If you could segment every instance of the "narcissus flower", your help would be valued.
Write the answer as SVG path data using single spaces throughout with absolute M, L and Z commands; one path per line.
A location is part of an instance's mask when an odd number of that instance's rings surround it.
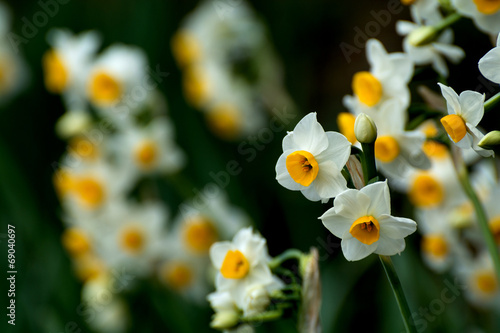
M 391 216 L 389 188 L 386 182 L 376 182 L 358 190 L 350 189 L 338 195 L 334 201 L 334 207 L 325 212 L 320 218 L 327 229 L 336 236 L 342 239 L 341 244 L 345 258 L 350 261 L 360 260 L 373 253 L 381 255 L 394 255 L 403 251 L 405 247 L 404 237 L 413 233 L 416 229 L 416 223 L 410 219 Z
M 452 4 L 461 15 L 471 18 L 479 29 L 486 33 L 492 34 L 496 34 L 500 32 L 500 0 L 452 0 Z
M 346 182 L 341 172 L 349 157 L 351 144 L 342 134 L 334 132 L 325 132 L 321 125 L 316 121 L 316 113 L 310 113 L 297 124 L 293 131 L 288 133 L 283 142 L 283 154 L 279 157 L 276 167 L 276 178 L 281 185 L 290 190 L 300 190 L 306 198 L 312 201 L 326 201 L 347 189 Z
M 441 123 L 452 141 L 459 147 L 463 149 L 472 148 L 480 155 L 485 157 L 494 156 L 493 151 L 480 148 L 478 144 L 484 136 L 476 127 L 481 120 L 484 114 L 484 95 L 473 91 L 464 91 L 458 96 L 456 92 L 450 87 L 438 83 L 441 88 L 442 93 L 447 102 L 448 115 L 441 119 Z
M 482 57 L 478 63 L 479 69 L 483 76 L 489 80 L 494 82 L 500 85 L 500 35 L 499 33 L 497 40 L 496 46 Z
M 282 288 L 284 283 L 272 274 L 268 265 L 270 258 L 267 250 L 266 241 L 263 237 L 253 232 L 251 228 L 246 228 L 239 231 L 230 243 L 229 241 L 215 243 L 210 249 L 210 257 L 213 265 L 218 271 L 216 279 L 216 286 L 218 291 L 228 291 L 239 309 L 248 309 L 248 291 L 255 286 L 259 286 L 265 289 L 269 294 L 274 291 Z

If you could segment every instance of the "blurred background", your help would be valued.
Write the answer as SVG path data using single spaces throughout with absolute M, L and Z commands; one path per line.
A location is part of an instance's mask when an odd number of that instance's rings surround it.
M 298 248 L 306 253 L 312 245 L 319 249 L 323 294 L 322 321 L 325 332 L 345 332 L 365 329 L 381 332 L 401 332 L 403 328 L 392 293 L 377 258 L 373 256 L 359 262 L 349 263 L 342 256 L 338 239 L 328 233 L 316 218 L 332 205 L 306 201 L 301 193 L 286 190 L 275 181 L 275 164 L 281 153 L 281 140 L 306 113 L 315 111 L 325 130 L 337 130 L 336 115 L 343 110 L 342 97 L 351 93 L 351 78 L 356 71 L 369 69 L 363 49 L 356 46 L 357 39 L 363 41 L 367 22 L 376 22 L 374 14 L 387 9 L 389 1 L 278 1 L 254 0 L 251 5 L 266 27 L 266 33 L 283 67 L 285 87 L 295 105 L 274 105 L 275 109 L 296 108 L 298 115 L 263 148 L 259 149 L 255 160 L 248 162 L 238 151 L 239 142 L 227 142 L 213 135 L 206 127 L 202 114 L 187 103 L 182 92 L 182 74 L 172 55 L 171 40 L 186 15 L 197 6 L 198 1 L 72 0 L 60 4 L 56 14 L 19 48 L 29 68 L 29 82 L 24 90 L 0 108 L 0 237 L 2 253 L 7 253 L 6 224 L 16 225 L 16 261 L 18 273 L 16 283 L 16 327 L 6 325 L 5 315 L 0 325 L 10 332 L 93 332 L 79 310 L 81 285 L 61 244 L 63 228 L 60 205 L 52 183 L 53 173 L 68 143 L 55 136 L 54 125 L 65 109 L 60 97 L 45 90 L 41 63 L 43 54 L 49 49 L 45 34 L 53 27 L 62 27 L 78 32 L 92 29 L 101 32 L 104 47 L 117 42 L 138 46 L 146 52 L 151 68 L 157 66 L 170 74 L 158 87 L 167 99 L 170 116 L 176 129 L 176 142 L 187 154 L 187 164 L 182 173 L 199 189 L 212 180 L 209 173 L 224 170 L 228 161 L 237 160 L 243 171 L 232 179 L 226 189 L 232 204 L 240 207 L 252 218 L 257 228 L 268 241 L 270 254 L 274 256 L 289 248 Z M 210 332 L 209 324 L 212 311 L 207 304 L 195 305 L 168 290 L 155 288 L 144 283 L 125 296 L 131 310 L 130 332 Z M 453 276 L 434 274 L 424 266 L 419 255 L 419 235 L 415 234 L 407 239 L 407 251 L 393 258 L 413 310 L 427 308 L 446 286 L 445 281 L 453 281 Z M 475 63 L 492 47 L 488 38 L 474 30 L 471 22 L 466 20 L 457 26 L 456 43 L 468 51 L 459 69 L 451 65 L 449 82 L 457 91 L 472 89 L 491 94 L 491 89 L 483 84 Z M 460 295 L 446 309 L 425 322 L 427 332 L 461 332 L 479 328 L 492 333 L 500 320 L 493 315 L 479 310 L 470 311 Z M 13 14 L 12 32 L 21 35 L 26 22 L 42 9 L 38 1 L 6 1 Z M 398 19 L 409 19 L 409 10 L 405 7 L 375 34 L 390 52 L 401 51 L 402 38 L 395 33 L 394 24 Z M 295 332 L 293 319 L 257 326 L 259 332 Z M 411 217 L 410 205 L 404 197 L 395 195 L 393 199 L 393 215 Z M 173 215 L 183 199 L 166 187 L 162 193 Z M 422 70 L 415 78 L 422 83 L 436 81 L 432 70 Z M 340 43 L 347 43 L 356 50 L 346 58 Z M 494 122 L 499 118 L 488 115 L 485 123 Z M 7 289 L 5 276 L 2 280 L 2 295 Z

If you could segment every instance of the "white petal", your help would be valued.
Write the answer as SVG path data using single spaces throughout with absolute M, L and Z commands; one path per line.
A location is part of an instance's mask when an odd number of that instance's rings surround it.
M 386 238 L 382 236 L 381 236 L 379 240 L 377 241 L 377 245 L 378 245 L 374 253 L 381 255 L 390 256 L 401 253 L 405 248 L 405 240 L 403 239 L 396 239 Z
M 400 20 L 396 22 L 396 30 L 399 35 L 404 36 L 408 35 L 411 32 L 417 28 L 418 28 L 418 25 L 414 23 L 409 21 Z
M 481 58 L 478 65 L 479 69 L 483 76 L 489 80 L 500 84 L 500 47 L 496 47 L 488 52 L 486 55 Z
M 228 251 L 232 250 L 234 248 L 232 243 L 227 241 L 223 242 L 218 242 L 212 245 L 209 252 L 210 252 L 210 258 L 214 267 L 217 269 L 220 269 Z
M 348 189 L 342 193 L 337 196 L 334 201 L 334 205 L 336 213 L 341 216 L 348 218 L 354 222 L 354 221 L 363 216 L 367 216 L 367 209 L 370 203 L 370 198 L 365 194 L 359 191 L 352 189 Z
M 319 171 L 317 177 L 309 187 L 313 187 L 314 189 L 322 199 L 325 198 L 333 198 L 347 189 L 347 182 L 334 162 L 330 161 L 327 161 L 319 164 Z
M 370 245 L 365 244 L 352 237 L 350 238 L 346 237 L 342 239 L 341 244 L 342 250 L 345 257 L 348 261 L 355 261 L 363 259 L 369 255 L 374 252 L 377 247 L 377 242 Z
M 325 132 L 328 139 L 328 148 L 316 156 L 315 157 L 318 163 L 326 161 L 331 161 L 335 163 L 338 169 L 342 169 L 347 162 L 350 155 L 351 149 L 351 144 L 344 135 L 336 132 Z
M 425 135 L 423 132 L 417 130 L 413 131 L 407 131 L 400 135 L 398 140 L 401 148 L 401 154 L 404 158 L 411 166 L 421 169 L 427 169 L 431 167 L 431 163 L 426 154 L 422 151 L 423 144 L 426 140 Z
M 458 96 L 454 90 L 450 87 L 447 86 L 440 83 L 438 83 L 441 89 L 442 94 L 446 100 L 447 104 L 448 114 L 456 114 L 460 115 L 461 113 L 461 109 Z
M 379 217 L 378 221 L 380 225 L 380 234 L 386 237 L 394 239 L 403 238 L 416 231 L 417 225 L 413 220 L 406 218 L 394 217 L 390 215 L 386 214 Z
M 490 157 L 494 156 L 494 151 L 492 150 L 487 150 L 482 148 L 478 146 L 478 144 L 484 136 L 484 134 L 480 132 L 477 128 L 468 126 L 468 134 L 472 139 L 472 148 L 473 148 L 475 152 L 484 157 Z
M 447 65 L 445 60 L 439 55 L 435 55 L 432 62 L 432 66 L 435 71 L 439 74 L 444 77 L 448 77 L 449 73 Z
M 453 63 L 457 63 L 461 61 L 465 56 L 465 53 L 463 49 L 457 46 L 441 43 L 432 43 L 433 47 L 440 53 L 442 54 Z
M 295 142 L 296 146 L 303 150 L 310 152 L 311 154 L 316 155 L 320 153 L 328 147 L 328 140 L 324 130 L 322 126 L 318 122 L 316 116 L 316 112 L 307 115 L 298 123 L 294 129 L 293 134 L 293 138 Z
M 484 114 L 484 105 L 485 95 L 474 91 L 464 91 L 460 94 L 459 101 L 461 106 L 462 114 L 461 114 L 465 121 L 473 126 L 477 126 L 481 120 Z
M 391 210 L 390 205 L 390 198 L 389 189 L 386 181 L 384 182 L 377 182 L 368 185 L 361 189 L 360 191 L 368 196 L 370 200 L 369 206 L 367 208 L 367 214 L 372 216 L 376 218 L 384 214 L 390 214 Z
M 377 74 L 375 73 L 383 72 L 387 69 L 388 61 L 389 61 L 387 52 L 381 42 L 375 39 L 371 39 L 367 41 L 366 46 L 367 58 L 369 63 L 371 67 L 371 72 Z
M 355 220 L 336 214 L 335 208 L 331 208 L 320 217 L 319 217 L 324 225 L 331 233 L 337 237 L 341 238 L 345 232 L 349 230 L 352 224 Z
M 296 145 L 295 142 L 293 132 L 289 132 L 284 138 L 282 143 L 282 147 L 283 151 L 292 150 L 297 151 L 295 150 L 299 150 Z
M 276 165 L 276 178 L 279 184 L 286 188 L 290 190 L 301 190 L 306 187 L 294 181 L 290 175 L 286 167 L 286 159 L 289 154 L 295 151 L 293 150 L 286 151 L 280 156 Z

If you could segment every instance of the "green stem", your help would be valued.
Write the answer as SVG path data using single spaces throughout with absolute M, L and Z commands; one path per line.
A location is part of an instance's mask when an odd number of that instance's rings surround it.
M 496 242 L 494 237 L 489 227 L 488 219 L 483 206 L 470 182 L 467 170 L 462 160 L 458 174 L 462 187 L 471 201 L 475 209 L 476 215 L 480 229 L 486 242 L 487 248 L 490 253 L 494 266 L 497 276 L 498 281 L 500 282 L 500 258 Z
M 375 160 L 374 149 L 374 142 L 372 143 L 362 143 L 362 147 L 363 153 L 361 162 L 362 164 L 364 180 L 366 186 L 370 180 L 378 176 Z
M 458 13 L 454 13 L 452 14 L 451 14 L 445 18 L 440 22 L 433 27 L 439 32 L 450 26 L 459 20 L 462 16 Z
M 391 259 L 389 256 L 385 256 L 379 255 L 380 260 L 390 284 L 396 299 L 403 321 L 405 328 L 408 333 L 416 333 L 415 326 L 412 319 L 410 310 L 403 291 L 402 286 Z
M 275 257 L 270 261 L 268 265 L 272 270 L 277 268 L 278 267 L 284 262 L 291 259 L 296 259 L 299 261 L 304 255 L 302 252 L 296 249 L 289 249 L 287 250 L 281 254 Z
M 488 111 L 496 105 L 500 100 L 500 92 L 498 93 L 487 100 L 484 104 L 484 108 L 485 112 Z

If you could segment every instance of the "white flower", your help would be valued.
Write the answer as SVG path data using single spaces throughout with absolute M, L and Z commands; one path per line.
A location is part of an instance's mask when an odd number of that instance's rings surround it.
M 459 13 L 466 17 L 471 18 L 479 29 L 486 33 L 497 35 L 500 31 L 500 1 L 496 0 L 452 0 L 452 3 Z
M 494 82 L 500 85 L 500 35 L 499 33 L 497 40 L 496 46 L 480 59 L 479 64 L 479 69 L 483 76 L 489 80 Z
M 440 83 L 438 83 L 441 88 L 442 93 L 447 102 L 447 107 L 448 115 L 442 118 L 441 121 L 451 140 L 459 147 L 463 149 L 472 148 L 480 155 L 485 157 L 494 156 L 493 151 L 483 149 L 477 146 L 479 142 L 484 136 L 476 127 L 481 120 L 484 114 L 484 95 L 473 91 L 464 91 L 458 96 L 456 92 L 451 88 Z
M 422 25 L 425 21 L 425 24 L 429 24 L 428 19 L 432 17 L 438 13 L 440 4 L 438 0 L 418 0 L 414 1 L 408 1 L 412 3 L 410 7 L 412 17 L 415 22 Z
M 416 65 L 425 65 L 432 64 L 433 69 L 442 76 L 447 77 L 449 73 L 448 68 L 444 59 L 445 58 L 449 59 L 452 63 L 458 63 L 465 57 L 465 53 L 459 46 L 451 45 L 453 41 L 453 32 L 450 28 L 442 32 L 436 41 L 430 43 L 422 46 L 413 46 L 410 42 L 409 35 L 421 26 L 418 24 L 407 21 L 398 21 L 396 25 L 396 30 L 401 35 L 406 36 L 403 42 L 403 49 L 409 56 Z M 442 17 L 438 14 L 440 19 Z
M 279 157 L 276 167 L 277 181 L 286 188 L 292 190 L 300 190 L 307 199 L 314 201 L 321 200 L 325 202 L 330 198 L 334 197 L 346 189 L 346 181 L 340 172 L 349 158 L 351 145 L 347 139 L 339 133 L 333 132 L 325 132 L 321 125 L 316 121 L 316 113 L 309 113 L 296 126 L 293 131 L 288 133 L 283 142 L 283 154 Z
M 353 79 L 352 85 L 354 96 L 345 96 L 343 101 L 345 106 L 354 114 L 365 113 L 373 118 L 378 108 L 388 101 L 396 100 L 403 111 L 408 106 L 410 101 L 410 93 L 408 88 L 408 84 L 413 74 L 413 63 L 409 57 L 403 53 L 396 53 L 388 54 L 381 42 L 375 39 L 371 39 L 366 43 L 367 57 L 371 67 L 370 71 L 364 71 L 356 73 Z
M 235 236 L 231 242 L 219 242 L 214 244 L 210 250 L 210 256 L 212 263 L 217 270 L 216 287 L 218 291 L 228 291 L 238 308 L 243 310 L 248 309 L 247 303 L 248 301 L 247 293 L 250 287 L 258 285 L 263 286 L 269 293 L 282 288 L 283 284 L 277 277 L 273 276 L 268 265 L 270 258 L 267 250 L 266 241 L 263 237 L 257 234 L 253 233 L 252 228 L 246 228 L 239 231 Z
M 334 207 L 325 212 L 320 218 L 327 229 L 336 236 L 342 239 L 341 244 L 344 255 L 347 260 L 352 261 L 363 259 L 372 253 L 389 256 L 397 254 L 403 251 L 405 247 L 404 238 L 416 230 L 416 224 L 413 220 L 391 216 L 389 188 L 386 182 L 377 182 L 366 186 L 360 190 L 349 189 L 337 196 L 334 200 Z

